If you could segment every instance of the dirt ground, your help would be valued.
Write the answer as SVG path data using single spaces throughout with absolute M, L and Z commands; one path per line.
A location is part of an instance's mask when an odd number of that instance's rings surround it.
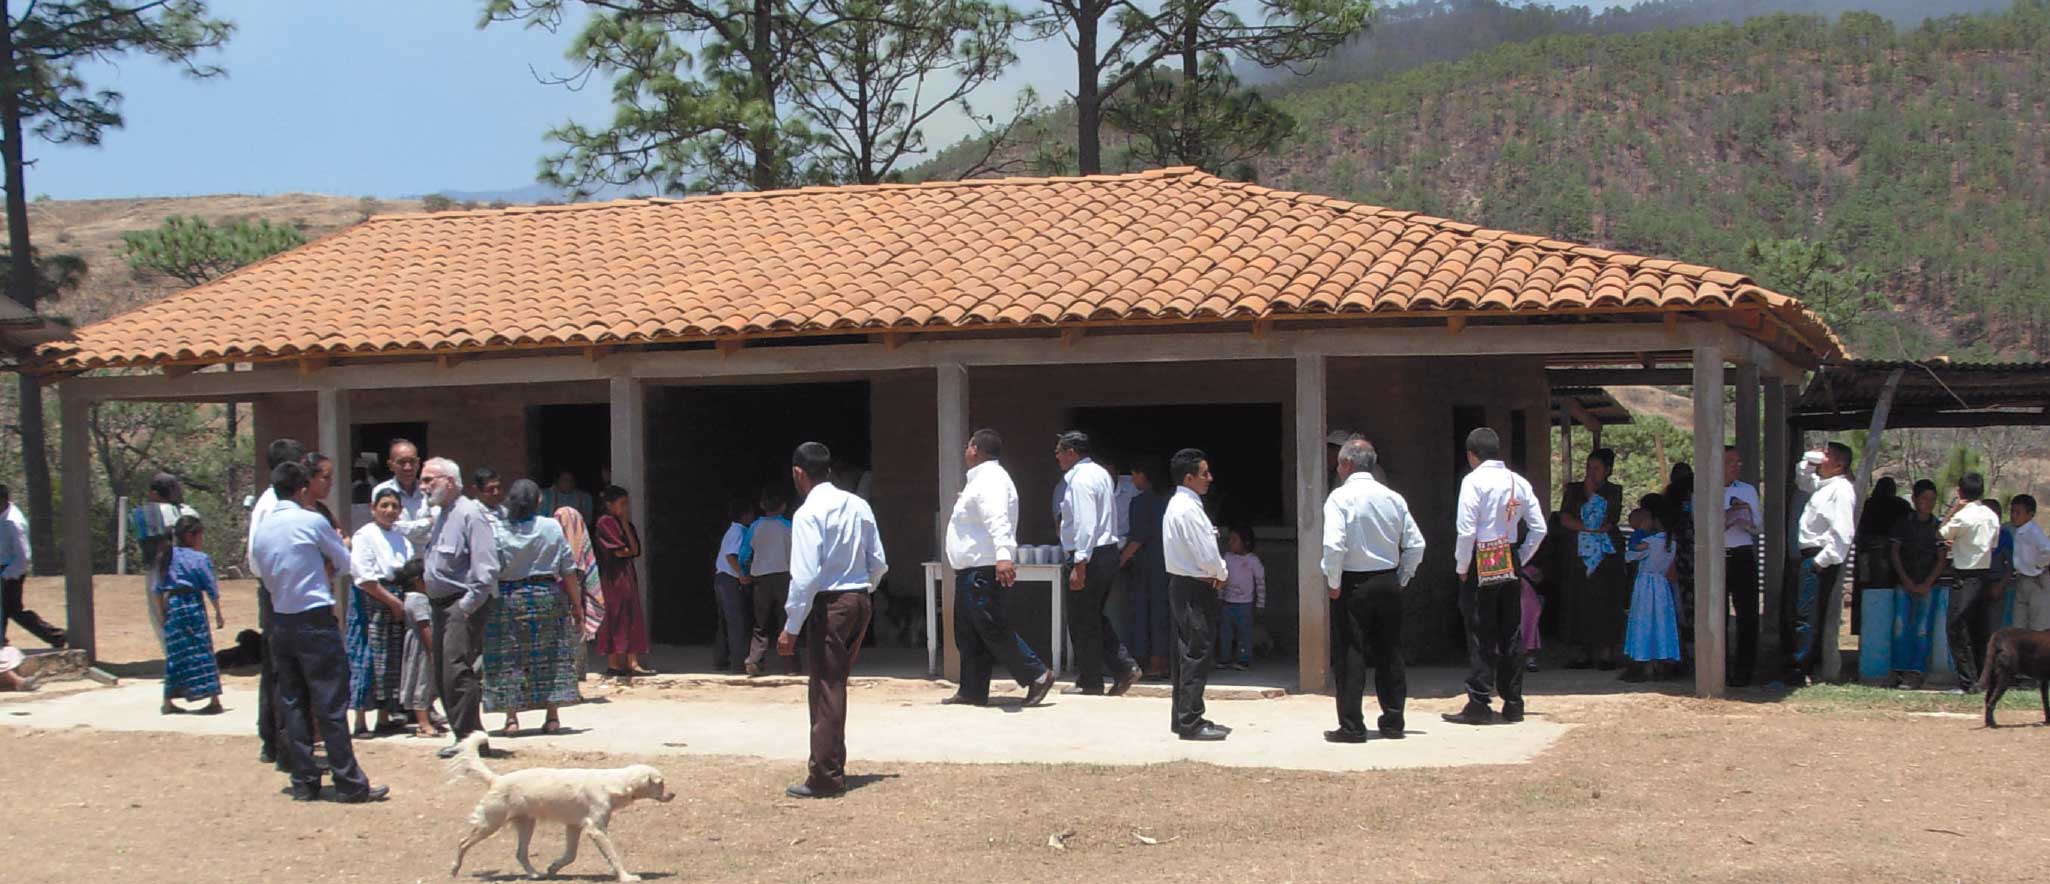
M 803 774 L 795 763 L 719 757 L 653 757 L 680 796 L 673 804 L 634 806 L 615 819 L 613 832 L 630 868 L 654 881 L 965 881 L 1736 880 L 2039 880 L 2050 842 L 2037 813 L 2050 776 L 2036 764 L 2050 740 L 2043 725 L 1984 731 L 1970 715 L 1910 713 L 1839 692 L 1777 702 L 1701 701 L 1665 695 L 1532 696 L 1530 712 L 1577 726 L 1531 764 L 1333 774 L 1226 768 L 1189 762 L 1143 767 L 850 763 L 859 785 L 842 800 L 798 803 L 780 793 Z M 374 780 L 393 786 L 391 802 L 359 807 L 289 802 L 283 776 L 256 762 L 254 739 L 6 728 L 10 699 L 0 703 L 0 802 L 16 810 L 0 838 L 7 882 L 277 881 L 441 881 L 480 785 L 445 784 L 439 764 L 417 740 L 370 740 L 359 751 Z M 473 851 L 465 878 L 505 880 L 517 871 L 510 832 Z M 496 766 L 613 766 L 636 758 L 524 750 Z M 587 844 L 570 876 L 602 881 L 604 860 Z M 537 865 L 560 850 L 559 835 L 537 834 Z M 103 635 L 135 631 L 101 603 Z M 2029 712 L 2008 712 L 2010 724 L 2041 720 Z

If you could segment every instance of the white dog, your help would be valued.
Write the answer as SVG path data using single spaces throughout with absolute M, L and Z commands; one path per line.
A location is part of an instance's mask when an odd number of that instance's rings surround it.
M 565 825 L 567 838 L 565 853 L 547 868 L 551 876 L 575 861 L 581 836 L 587 830 L 621 883 L 642 880 L 626 871 L 606 830 L 612 813 L 642 798 L 666 802 L 674 798 L 659 770 L 645 764 L 606 770 L 533 768 L 500 775 L 491 770 L 478 755 L 487 735 L 478 731 L 463 741 L 459 753 L 446 763 L 451 777 L 472 776 L 490 786 L 471 814 L 472 830 L 461 840 L 451 877 L 458 876 L 467 851 L 512 821 L 518 834 L 517 859 L 528 876 L 540 878 L 528 858 L 529 844 L 537 821 L 549 821 Z

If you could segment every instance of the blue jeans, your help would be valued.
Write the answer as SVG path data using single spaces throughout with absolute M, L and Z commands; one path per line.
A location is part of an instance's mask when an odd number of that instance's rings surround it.
M 1228 603 L 1223 605 L 1220 621 L 1220 635 L 1217 659 L 1220 663 L 1231 662 L 1250 664 L 1253 629 L 1253 602 L 1241 603 Z
M 1927 594 L 1917 596 L 1895 589 L 1894 619 L 1892 629 L 1892 670 L 1901 673 L 1926 673 L 1930 658 L 1937 616 L 1939 594 L 1947 591 L 1946 587 L 1936 586 Z

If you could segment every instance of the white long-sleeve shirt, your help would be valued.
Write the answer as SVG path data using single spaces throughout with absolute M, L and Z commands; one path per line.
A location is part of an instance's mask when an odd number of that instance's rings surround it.
M 11 501 L 7 506 L 4 514 L 0 514 L 0 579 L 17 580 L 25 578 L 31 570 L 32 558 L 26 519 L 15 519 L 20 511 Z
M 1995 552 L 2000 540 L 2001 530 L 2001 519 L 1993 510 L 1976 501 L 1968 503 L 1949 518 L 1940 529 L 1939 534 L 1950 546 L 1950 556 L 1953 568 L 1968 571 L 1986 570 L 1993 566 Z
M 276 508 L 278 501 L 274 489 L 267 485 L 256 500 L 249 513 L 245 551 L 245 561 L 249 563 L 253 571 L 255 558 L 254 542 L 260 526 Z
M 1019 501 L 1015 484 L 1001 464 L 993 460 L 984 462 L 967 471 L 965 484 L 953 508 L 947 528 L 945 549 L 949 564 L 956 569 L 988 567 L 1013 560 L 1016 547 L 1015 528 L 1018 519 Z
M 2023 576 L 2033 577 L 2041 575 L 2050 567 L 2050 536 L 2038 522 L 2032 521 L 2014 530 L 2013 564 L 2016 572 Z
M 1228 567 L 1219 549 L 1217 532 L 1203 507 L 1201 497 L 1187 487 L 1178 487 L 1169 501 L 1163 518 L 1162 543 L 1168 574 L 1206 580 L 1224 581 L 1229 576 Z
M 1064 475 L 1065 489 L 1059 500 L 1060 537 L 1063 549 L 1074 563 L 1087 563 L 1093 550 L 1102 546 L 1115 545 L 1118 540 L 1115 517 L 1115 484 L 1108 471 L 1088 458 L 1083 458 Z
M 382 482 L 372 488 L 372 502 L 383 489 L 390 489 L 397 492 L 401 507 L 401 515 L 395 527 L 403 534 L 414 547 L 414 557 L 420 556 L 438 515 L 439 508 L 432 505 L 424 487 L 416 480 L 411 491 L 402 487 L 395 477 Z M 553 508 L 544 510 L 544 514 L 552 514 Z
M 785 633 L 800 635 L 817 593 L 839 591 L 874 591 L 887 571 L 887 564 L 876 521 L 867 502 L 825 481 L 815 485 L 792 519 L 790 558 L 791 581 L 787 599 Z
M 1841 475 L 1822 480 L 1815 471 L 1815 464 L 1804 458 L 1796 468 L 1796 482 L 1811 493 L 1797 526 L 1797 545 L 1800 550 L 1819 548 L 1816 563 L 1818 567 L 1827 568 L 1843 563 L 1847 558 L 1855 533 L 1855 490 L 1849 479 Z
M 1518 552 L 1518 562 L 1531 562 L 1547 531 L 1543 510 L 1527 480 L 1509 469 L 1500 460 L 1489 460 L 1482 463 L 1462 478 L 1456 514 L 1457 545 L 1455 551 L 1457 573 L 1465 575 L 1472 560 L 1476 544 L 1514 539 L 1517 520 L 1528 526 L 1528 532 Z M 1507 509 L 1512 500 L 1518 505 L 1516 522 L 1509 518 Z
M 1754 545 L 1762 525 L 1763 513 L 1761 498 L 1756 487 L 1742 480 L 1732 480 L 1725 490 L 1725 502 L 1734 500 L 1743 502 L 1749 509 L 1749 524 L 1725 525 L 1725 549 L 1735 549 Z
M 1399 584 L 1407 585 L 1421 564 L 1426 542 L 1403 497 L 1375 480 L 1370 472 L 1354 472 L 1328 496 L 1323 508 L 1323 543 L 1322 570 L 1329 588 L 1339 588 L 1344 571 L 1367 572 L 1397 570 Z

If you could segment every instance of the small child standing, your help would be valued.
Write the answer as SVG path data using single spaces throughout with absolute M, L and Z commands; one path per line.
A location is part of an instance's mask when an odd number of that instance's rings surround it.
M 1625 682 L 1642 682 L 1652 675 L 1646 671 L 1681 659 L 1673 581 L 1677 552 L 1657 515 L 1648 508 L 1641 507 L 1631 513 L 1630 524 L 1644 536 L 1626 545 L 1625 559 L 1636 567 L 1624 645 L 1624 653 L 1632 662 L 1620 678 Z
M 432 611 L 428 598 L 419 585 L 423 570 L 422 561 L 415 559 L 396 569 L 390 582 L 392 589 L 403 593 L 404 616 L 402 626 L 405 631 L 403 656 L 397 702 L 413 715 L 415 735 L 420 736 L 439 736 L 444 732 L 433 722 L 432 709 L 436 696 L 436 657 L 433 645 L 431 626 Z
M 1266 600 L 1264 565 L 1253 553 L 1254 540 L 1250 529 L 1242 526 L 1230 529 L 1227 540 L 1227 553 L 1224 557 L 1228 575 L 1221 597 L 1222 605 L 1219 642 L 1216 658 L 1220 667 L 1227 665 L 1239 671 L 1250 670 L 1253 629 L 1253 612 L 1256 607 L 1264 609 Z
M 159 610 L 166 657 L 161 713 L 173 715 L 182 711 L 173 700 L 208 701 L 201 714 L 220 714 L 223 710 L 220 700 L 221 686 L 211 631 L 208 626 L 207 603 L 212 602 L 214 628 L 225 627 L 220 608 L 218 587 L 209 556 L 203 552 L 204 527 L 198 516 L 179 517 L 171 532 L 171 544 L 163 546 L 153 567 L 153 602 Z

